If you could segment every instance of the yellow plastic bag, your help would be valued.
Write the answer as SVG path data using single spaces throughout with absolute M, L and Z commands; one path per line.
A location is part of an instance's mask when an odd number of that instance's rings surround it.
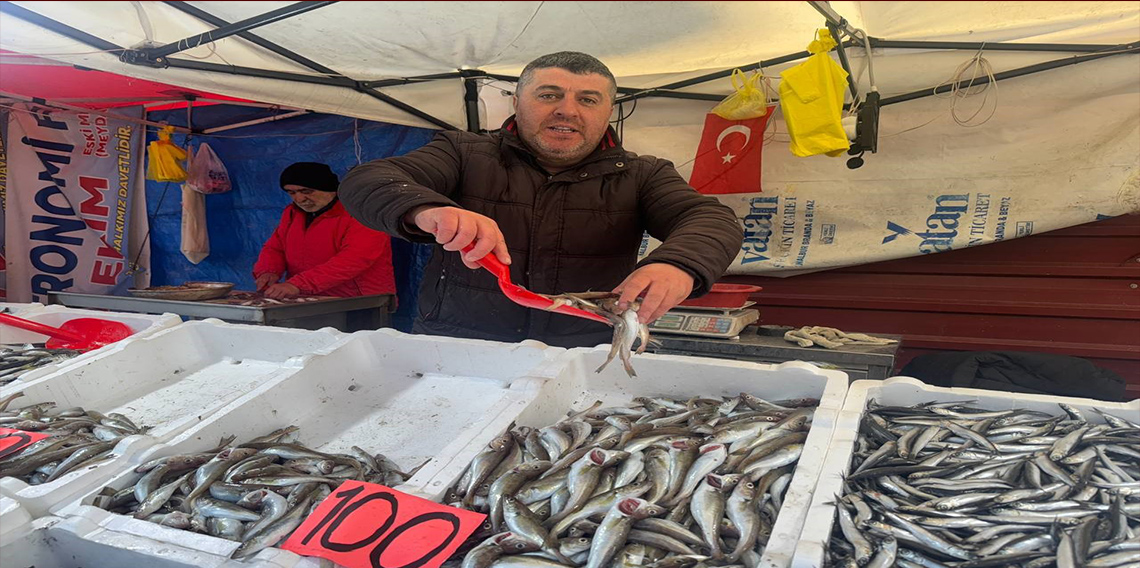
M 835 156 L 842 155 L 851 145 L 841 123 L 845 88 L 848 74 L 827 53 L 837 45 L 826 28 L 817 31 L 817 39 L 809 44 L 808 51 L 814 53 L 806 61 L 781 73 L 782 80 L 779 89 L 781 107 L 791 140 L 790 149 L 796 156 L 805 157 L 820 154 Z
M 158 136 L 159 140 L 150 143 L 148 147 L 149 158 L 146 179 L 158 181 L 181 182 L 187 180 L 187 173 L 181 164 L 187 157 L 186 151 L 172 143 L 170 139 L 173 132 L 173 127 L 167 126 L 159 129 Z
M 760 81 L 764 78 L 760 72 L 754 72 L 752 76 L 746 78 L 744 72 L 739 69 L 734 69 L 731 78 L 735 92 L 716 105 L 711 112 L 727 120 L 743 120 L 761 117 L 767 113 L 767 95 Z

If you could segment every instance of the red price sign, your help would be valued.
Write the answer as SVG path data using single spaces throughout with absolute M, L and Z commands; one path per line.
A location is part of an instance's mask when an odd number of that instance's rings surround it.
M 446 506 L 399 492 L 384 486 L 347 479 L 317 507 L 280 547 L 298 554 L 326 558 L 349 568 L 438 568 L 481 524 L 487 515 Z
M 0 459 L 4 458 L 15 453 L 32 444 L 48 437 L 48 434 L 39 433 L 6 428 L 0 428 Z

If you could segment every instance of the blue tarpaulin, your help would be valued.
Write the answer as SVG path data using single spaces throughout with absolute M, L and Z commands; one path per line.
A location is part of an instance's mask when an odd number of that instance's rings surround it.
M 206 141 L 226 166 L 233 186 L 230 192 L 205 196 L 211 254 L 197 265 L 190 263 L 181 253 L 181 183 L 147 181 L 147 204 L 150 227 L 152 285 L 172 285 L 195 280 L 235 282 L 238 290 L 252 290 L 254 285 L 251 269 L 262 247 L 279 222 L 283 210 L 291 201 L 278 185 L 280 172 L 291 163 L 307 161 L 327 163 L 341 177 L 359 162 L 400 155 L 426 144 L 435 135 L 433 130 L 367 121 L 332 115 L 315 114 L 200 136 L 192 136 L 188 144 L 194 148 Z M 431 253 L 431 246 L 413 245 L 393 237 L 393 260 L 400 307 L 393 317 L 393 327 L 410 332 L 421 273 Z M 194 127 L 203 129 L 267 116 L 266 110 L 226 105 L 193 108 Z M 186 110 L 151 112 L 148 119 L 185 127 Z M 176 135 L 172 141 L 185 148 L 188 143 L 184 135 Z M 147 143 L 157 138 L 154 131 L 149 131 Z

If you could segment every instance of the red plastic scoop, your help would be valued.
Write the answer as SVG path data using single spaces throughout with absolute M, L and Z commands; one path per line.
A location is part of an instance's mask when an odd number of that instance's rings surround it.
M 502 264 L 492 252 L 479 260 L 478 264 L 496 276 L 500 288 L 507 297 L 514 302 L 525 307 L 544 310 L 588 319 L 612 325 L 605 317 L 572 306 L 564 305 L 551 309 L 555 305 L 554 301 L 542 295 L 530 291 L 511 282 L 509 266 Z M 463 253 L 469 253 L 473 248 L 473 244 L 463 248 Z
M 67 321 L 58 328 L 6 314 L 0 314 L 0 323 L 45 335 L 51 338 L 45 344 L 46 348 L 53 349 L 65 348 L 86 351 L 98 348 L 125 338 L 135 333 L 125 323 L 93 318 L 78 318 Z

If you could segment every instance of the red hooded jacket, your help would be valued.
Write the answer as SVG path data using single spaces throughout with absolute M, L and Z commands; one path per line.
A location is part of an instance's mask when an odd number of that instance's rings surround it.
M 254 276 L 270 273 L 287 275 L 287 282 L 298 287 L 303 294 L 345 297 L 396 293 L 390 239 L 387 234 L 367 228 L 350 216 L 338 200 L 332 207 L 315 218 L 306 226 L 306 213 L 294 205 L 289 205 L 283 213 L 280 223 L 263 247 L 253 270 Z

